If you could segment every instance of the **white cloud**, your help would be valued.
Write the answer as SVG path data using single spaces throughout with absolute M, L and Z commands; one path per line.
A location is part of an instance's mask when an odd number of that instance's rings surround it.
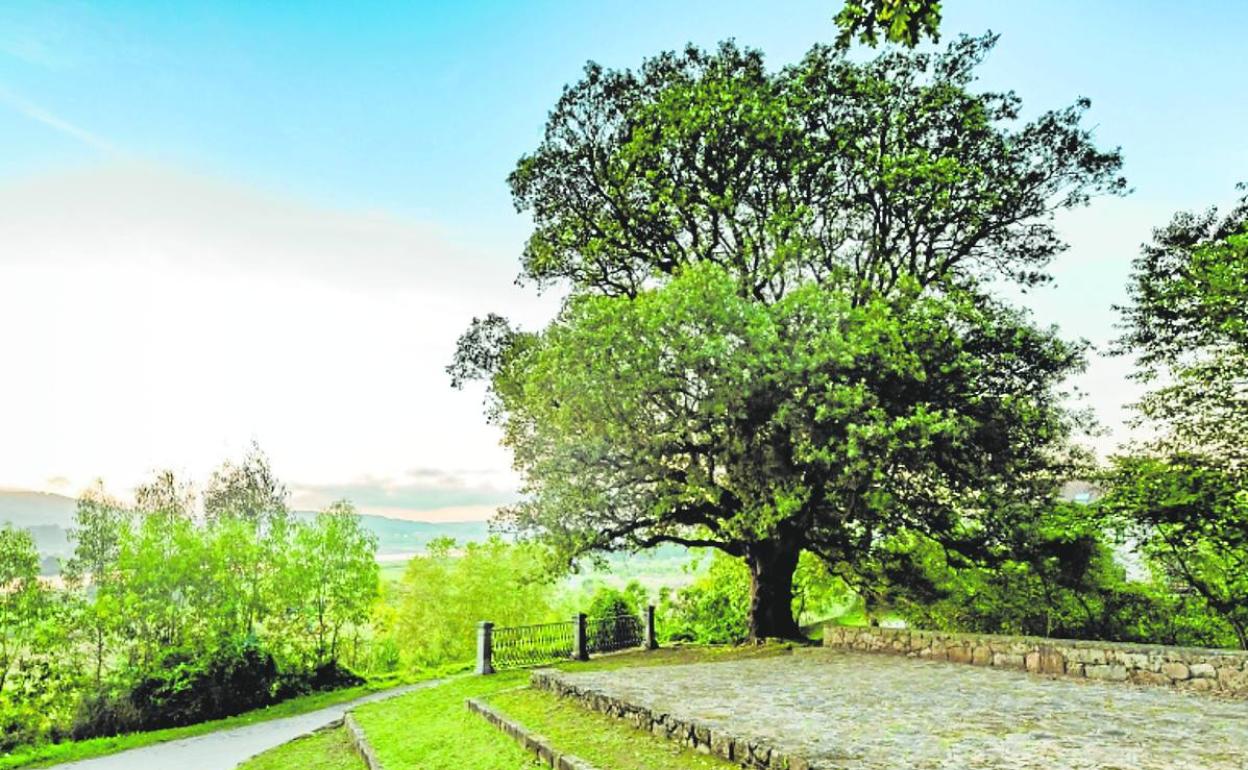
M 551 313 L 553 299 L 541 300 L 512 286 L 515 254 L 482 254 L 457 244 L 451 232 L 381 214 L 355 214 L 289 201 L 240 186 L 147 167 L 111 166 L 0 185 L 0 361 L 0 486 L 46 487 L 49 477 L 66 477 L 80 488 L 97 475 L 122 492 L 154 468 L 170 466 L 197 478 L 255 438 L 270 455 L 278 474 L 294 487 L 352 483 L 361 478 L 404 478 L 410 468 L 481 468 L 510 488 L 509 459 L 482 418 L 480 393 L 451 391 L 444 372 L 457 336 L 473 315 L 496 309 L 535 325 Z
M 515 270 L 514 256 L 485 255 L 457 245 L 450 234 L 431 224 L 408 221 L 384 213 L 350 212 L 308 205 L 232 183 L 149 166 L 116 164 L 22 180 L 0 187 L 0 262 L 131 264 L 191 270 L 219 277 L 245 272 L 249 278 L 259 274 L 288 281 L 316 282 L 367 290 L 428 289 L 506 293 Z

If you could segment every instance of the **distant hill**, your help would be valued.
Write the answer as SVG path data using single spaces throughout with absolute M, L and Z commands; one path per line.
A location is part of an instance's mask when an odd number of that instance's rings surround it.
M 0 490 L 0 526 L 6 523 L 31 531 L 41 555 L 65 558 L 71 554 L 72 550 L 66 533 L 73 525 L 73 516 L 77 501 L 73 498 L 54 494 L 14 490 Z M 460 542 L 484 540 L 488 535 L 488 524 L 484 522 L 434 522 L 412 521 L 372 515 L 360 515 L 363 525 L 378 536 L 378 553 L 382 555 L 422 551 L 432 539 L 448 536 Z M 298 511 L 293 514 L 298 518 L 309 519 L 316 514 L 312 512 Z
M 61 495 L 38 492 L 0 489 L 0 525 L 7 523 L 24 528 L 38 526 L 52 525 L 65 529 L 72 526 L 73 516 L 77 503 L 76 499 Z
M 410 553 L 423 550 L 434 538 L 450 537 L 460 543 L 485 540 L 488 536 L 488 523 L 483 521 L 459 522 L 436 522 L 414 521 L 373 515 L 361 514 L 360 518 L 363 525 L 378 536 L 378 554 Z M 310 519 L 316 513 L 307 511 L 295 511 L 295 517 Z

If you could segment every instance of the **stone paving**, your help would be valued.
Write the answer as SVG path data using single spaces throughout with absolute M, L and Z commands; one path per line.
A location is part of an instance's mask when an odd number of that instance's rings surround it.
M 1248 702 L 1125 684 L 1045 678 L 1020 672 L 906 658 L 829 650 L 809 650 L 790 656 L 674 666 L 556 674 L 564 683 L 711 729 L 709 733 L 765 742 L 786 755 L 808 759 L 811 767 L 842 770 L 878 770 L 899 768 L 955 770 L 1248 770 Z

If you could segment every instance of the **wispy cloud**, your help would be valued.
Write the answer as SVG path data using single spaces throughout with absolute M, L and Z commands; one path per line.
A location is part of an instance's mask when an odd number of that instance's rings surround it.
M 48 127 L 85 145 L 111 156 L 119 156 L 123 155 L 120 149 L 106 139 L 59 116 L 0 85 L 0 102 L 26 118 Z

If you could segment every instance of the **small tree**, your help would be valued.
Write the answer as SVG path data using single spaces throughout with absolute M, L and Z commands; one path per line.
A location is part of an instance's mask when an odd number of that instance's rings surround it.
M 284 582 L 288 587 L 285 597 L 299 617 L 311 641 L 311 658 L 315 667 L 338 662 L 342 634 L 348 627 L 364 625 L 379 591 L 379 568 L 376 561 L 377 537 L 363 526 L 353 506 L 345 501 L 338 501 L 319 513 L 311 523 L 296 525 L 293 533 L 291 558 L 286 565 L 287 572 Z
M 275 476 L 266 456 L 254 442 L 241 462 L 226 461 L 214 471 L 203 493 L 203 510 L 219 544 L 218 556 L 224 570 L 222 577 L 231 584 L 229 620 L 233 631 L 239 633 L 253 633 L 257 622 L 266 613 L 265 602 L 274 582 L 277 567 L 283 557 L 290 521 L 286 487 Z
M 206 619 L 199 610 L 211 581 L 211 573 L 203 569 L 207 558 L 192 517 L 194 498 L 192 487 L 178 480 L 172 471 L 157 472 L 152 481 L 136 488 L 136 524 L 124 531 L 119 544 L 116 585 L 100 586 L 115 604 L 130 651 L 130 664 L 142 673 L 158 660 L 164 649 L 184 647 L 194 637 L 202 644 L 209 641 L 192 634 L 196 625 Z
M 118 627 L 117 584 L 120 579 L 118 567 L 122 539 L 130 526 L 130 513 L 117 501 L 106 494 L 100 482 L 80 495 L 75 512 L 75 525 L 69 535 L 74 544 L 74 554 L 65 566 L 64 573 L 68 584 L 80 586 L 84 594 L 80 603 L 81 621 L 89 631 L 93 650 L 95 684 L 100 686 L 109 642 Z
M 48 593 L 39 580 L 39 557 L 31 533 L 5 524 L 0 529 L 0 695 L 2 695 L 11 674 L 33 650 L 40 623 L 49 606 Z
M 1140 541 L 1168 578 L 1191 589 L 1230 628 L 1238 645 L 1248 650 L 1248 482 L 1248 326 L 1248 201 L 1245 197 L 1223 218 L 1214 208 L 1201 214 L 1181 213 L 1155 235 L 1136 260 L 1130 288 L 1132 304 L 1122 309 L 1127 326 L 1117 351 L 1138 355 L 1137 379 L 1156 385 L 1136 406 L 1141 422 L 1156 428 L 1156 438 L 1130 447 L 1130 453 L 1116 459 L 1109 476 L 1110 492 L 1102 505 Z

